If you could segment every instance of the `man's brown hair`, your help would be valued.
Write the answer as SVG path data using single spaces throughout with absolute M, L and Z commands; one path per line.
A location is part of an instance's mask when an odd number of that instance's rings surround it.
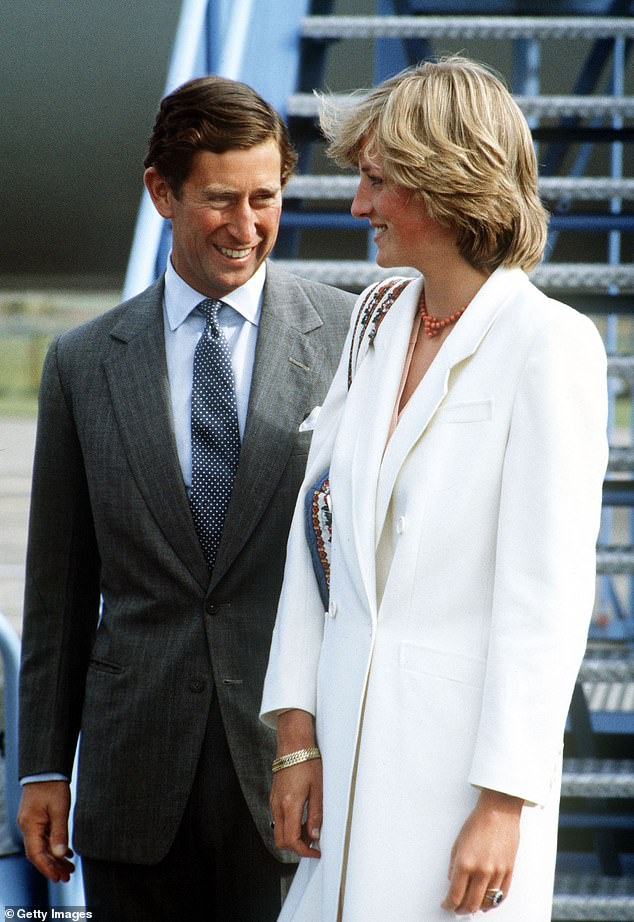
M 287 128 L 278 113 L 254 90 L 246 84 L 217 76 L 209 76 L 189 81 L 162 99 L 149 143 L 148 154 L 144 162 L 145 168 L 154 167 L 168 183 L 173 193 L 178 197 L 183 184 L 189 176 L 194 156 L 199 151 L 222 153 L 232 149 L 247 149 L 271 140 L 278 144 L 281 156 L 281 182 L 283 187 L 294 170 L 297 157 L 289 138 Z

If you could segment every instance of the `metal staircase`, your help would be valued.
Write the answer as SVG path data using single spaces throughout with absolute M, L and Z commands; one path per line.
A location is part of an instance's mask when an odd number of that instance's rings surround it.
M 541 194 L 552 213 L 547 259 L 531 275 L 538 287 L 593 316 L 605 338 L 609 361 L 611 447 L 598 559 L 598 604 L 568 723 L 562 791 L 560 851 L 552 920 L 634 920 L 634 507 L 634 416 L 631 405 L 634 382 L 634 180 L 629 177 L 634 156 L 634 78 L 630 60 L 634 37 L 634 4 L 628 0 L 492 0 L 488 3 L 477 0 L 347 0 L 360 15 L 333 15 L 345 2 L 323 0 L 186 0 L 166 89 L 201 73 L 216 72 L 250 82 L 286 116 L 300 154 L 299 174 L 288 183 L 276 261 L 300 275 L 358 291 L 376 279 L 399 271 L 377 268 L 366 230 L 348 214 L 357 179 L 334 174 L 322 154 L 313 87 L 343 92 L 354 88 L 349 72 L 367 57 L 367 86 L 434 52 L 459 51 L 492 63 L 505 73 L 531 126 L 540 162 Z M 144 288 L 163 268 L 169 245 L 169 231 L 145 200 L 141 210 L 125 290 L 129 296 Z

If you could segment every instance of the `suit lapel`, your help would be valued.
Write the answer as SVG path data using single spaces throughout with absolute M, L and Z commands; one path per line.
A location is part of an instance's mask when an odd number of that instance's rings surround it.
M 132 302 L 129 308 L 111 333 L 114 344 L 105 366 L 112 402 L 131 471 L 151 513 L 178 556 L 197 582 L 206 590 L 209 580 L 209 572 L 194 527 L 180 468 L 172 423 L 171 403 L 165 351 L 162 299 L 163 285 L 162 280 Z
M 444 343 L 418 387 L 406 406 L 386 449 L 378 483 L 375 528 L 375 545 L 379 541 L 396 478 L 409 453 L 424 433 L 449 391 L 452 369 L 475 354 L 490 328 L 505 305 L 508 296 L 517 285 L 517 276 L 526 277 L 519 269 L 501 269 L 495 271 L 479 291 Z
M 239 465 L 212 579 L 212 586 L 220 580 L 247 541 L 270 502 L 296 441 L 298 431 L 304 415 L 306 402 L 321 363 L 321 349 L 314 346 L 306 334 L 322 325 L 323 321 L 296 280 L 268 263 L 247 419 Z

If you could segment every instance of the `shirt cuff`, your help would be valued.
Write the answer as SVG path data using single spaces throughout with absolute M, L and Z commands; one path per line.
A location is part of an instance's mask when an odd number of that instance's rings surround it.
M 20 783 L 23 787 L 25 784 L 50 781 L 69 781 L 68 777 L 63 774 L 54 772 L 47 773 L 43 773 L 34 775 L 28 775 L 21 778 Z

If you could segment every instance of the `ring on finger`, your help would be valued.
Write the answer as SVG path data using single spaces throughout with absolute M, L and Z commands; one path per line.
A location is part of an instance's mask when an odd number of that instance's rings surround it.
M 504 899 L 504 893 L 501 889 L 497 888 L 490 888 L 486 891 L 484 899 L 490 902 L 493 907 L 497 907 Z

